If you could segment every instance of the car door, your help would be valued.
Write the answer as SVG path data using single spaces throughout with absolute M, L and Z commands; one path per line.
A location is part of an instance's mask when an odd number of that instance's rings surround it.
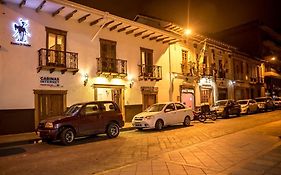
M 80 120 L 79 128 L 79 132 L 83 135 L 89 135 L 97 133 L 97 131 L 99 128 L 100 124 L 99 120 L 100 116 L 100 112 L 99 107 L 97 103 L 92 103 L 90 104 L 86 104 L 82 110 L 81 112 L 82 114 Z
M 114 104 L 112 103 L 114 102 L 102 102 L 98 104 L 100 105 L 99 106 L 101 111 L 99 119 L 100 120 L 99 123 L 100 123 L 99 128 L 100 131 L 104 132 L 107 126 L 110 122 L 111 121 L 113 120 L 117 121 L 121 120 L 118 117 L 117 110 Z
M 165 107 L 163 116 L 162 116 L 164 120 L 165 125 L 170 125 L 176 123 L 177 119 L 176 118 L 176 109 L 174 104 L 172 103 L 169 104 Z
M 186 112 L 185 108 L 186 110 L 185 106 L 179 103 L 175 103 L 176 108 L 177 112 L 176 113 L 176 117 L 177 123 L 183 122 L 185 117 L 186 117 Z

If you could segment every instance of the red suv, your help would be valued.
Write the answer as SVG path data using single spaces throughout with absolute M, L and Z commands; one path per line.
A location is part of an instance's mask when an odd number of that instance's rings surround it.
M 76 137 L 95 134 L 106 133 L 109 138 L 113 138 L 119 135 L 120 128 L 124 126 L 123 118 L 120 110 L 117 104 L 111 101 L 93 101 L 95 102 L 80 103 L 72 105 L 64 114 L 65 115 L 49 118 L 40 122 L 36 132 L 43 140 L 48 141 L 59 140 L 66 145 L 72 143 Z

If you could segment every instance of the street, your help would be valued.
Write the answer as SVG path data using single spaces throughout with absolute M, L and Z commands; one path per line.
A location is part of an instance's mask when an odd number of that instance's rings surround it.
M 45 143 L 30 144 L 0 148 L 0 174 L 10 175 L 19 174 L 60 174 L 58 175 L 70 174 L 159 174 L 253 174 L 253 170 L 256 174 L 276 174 L 281 172 L 281 138 L 281 110 L 242 116 L 228 119 L 219 119 L 215 121 L 208 120 L 204 123 L 193 121 L 190 127 L 185 127 L 181 125 L 168 127 L 161 131 L 149 130 L 140 131 L 136 130 L 121 132 L 118 138 L 112 139 L 108 139 L 105 135 L 101 135 L 80 139 L 70 146 L 63 146 L 58 143 L 49 144 Z M 268 159 L 268 161 L 260 160 L 263 155 L 278 148 L 279 155 L 274 155 L 274 159 Z M 258 170 L 254 168 L 257 163 L 252 166 L 251 161 L 257 160 L 263 166 Z M 267 167 L 276 167 L 274 170 Z

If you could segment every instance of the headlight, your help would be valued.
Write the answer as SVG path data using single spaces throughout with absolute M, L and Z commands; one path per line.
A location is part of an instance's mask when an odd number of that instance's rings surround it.
M 155 116 L 145 116 L 144 119 L 151 119 Z
M 54 128 L 54 126 L 52 122 L 48 122 L 45 124 L 45 128 Z

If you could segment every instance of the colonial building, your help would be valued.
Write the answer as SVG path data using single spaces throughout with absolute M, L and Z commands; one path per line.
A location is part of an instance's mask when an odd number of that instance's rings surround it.
M 114 100 L 122 110 L 125 121 L 130 122 L 134 115 L 154 103 L 168 101 L 182 101 L 189 107 L 194 108 L 202 103 L 212 104 L 219 99 L 234 98 L 238 87 L 233 70 L 239 57 L 240 53 L 236 53 L 236 48 L 216 40 L 197 34 L 184 37 L 182 28 L 173 24 L 169 24 L 163 29 L 118 17 L 111 14 L 64 0 L 40 0 L 36 1 L 22 0 L 3 0 L 1 5 L 0 29 L 1 33 L 0 50 L 0 134 L 16 133 L 33 131 L 41 120 L 53 116 L 62 114 L 65 109 L 75 103 L 94 100 Z M 258 67 L 260 63 L 250 59 L 249 65 Z M 251 68 L 247 72 L 238 71 L 244 75 L 239 76 L 239 80 L 244 78 Z M 247 91 L 251 92 L 249 84 Z M 249 97 L 240 95 L 239 98 Z

